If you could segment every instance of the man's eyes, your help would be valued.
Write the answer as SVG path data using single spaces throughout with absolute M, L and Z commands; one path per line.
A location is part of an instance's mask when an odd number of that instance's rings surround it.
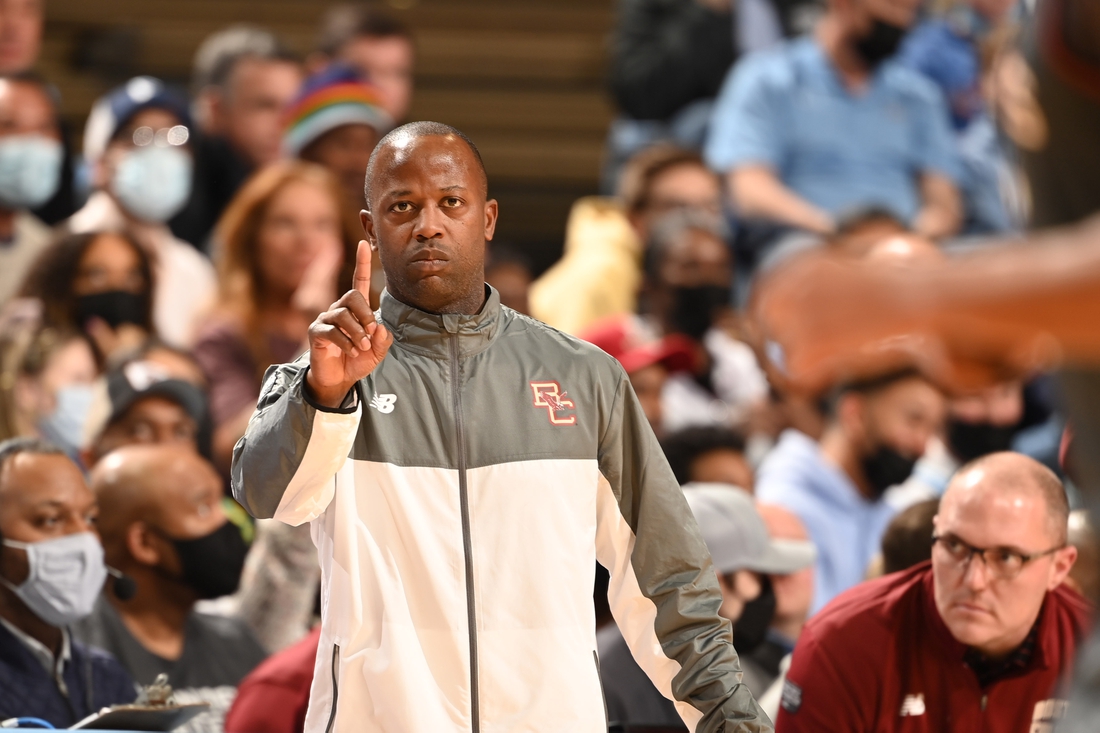
M 406 202 L 397 202 L 391 206 L 391 210 L 398 213 L 406 213 L 412 210 L 412 205 L 410 202 Z

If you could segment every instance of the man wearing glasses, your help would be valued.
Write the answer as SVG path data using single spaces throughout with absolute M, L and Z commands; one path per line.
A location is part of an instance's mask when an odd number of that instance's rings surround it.
M 1077 550 L 1067 544 L 1068 503 L 1060 480 L 1040 463 L 1017 453 L 995 453 L 965 466 L 954 477 L 942 499 L 934 527 L 932 561 L 854 588 L 838 597 L 806 625 L 794 652 L 777 721 L 777 732 L 816 731 L 938 733 L 952 731 L 1051 731 L 1064 713 L 1077 646 L 1089 627 L 1090 604 L 1062 583 L 1076 560 Z

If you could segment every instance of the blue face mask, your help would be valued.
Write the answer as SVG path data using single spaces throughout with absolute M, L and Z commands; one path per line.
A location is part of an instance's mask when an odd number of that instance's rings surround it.
M 146 222 L 163 223 L 180 211 L 186 203 L 191 191 L 192 183 L 193 163 L 190 155 L 177 147 L 162 147 L 150 146 L 137 149 L 127 154 L 117 166 L 112 181 L 112 190 L 120 205 L 133 216 Z
M 66 626 L 90 615 L 106 579 L 107 573 L 102 546 L 97 536 L 89 531 L 31 543 L 4 540 L 3 545 L 26 552 L 29 569 L 28 578 L 18 587 L 0 576 L 0 582 L 18 597 L 43 621 L 57 627 Z
M 58 141 L 37 134 L 0 137 L 0 204 L 10 209 L 33 209 L 45 203 L 56 193 L 60 182 L 63 149 Z
M 39 421 L 38 428 L 43 437 L 52 442 L 69 454 L 74 456 L 82 446 L 84 439 L 84 429 L 94 398 L 94 391 L 91 385 L 78 384 L 60 388 L 56 394 L 56 409 Z

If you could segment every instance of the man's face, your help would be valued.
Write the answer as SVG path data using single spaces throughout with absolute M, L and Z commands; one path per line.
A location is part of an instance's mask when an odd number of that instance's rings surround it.
M 679 209 L 695 209 L 717 216 L 721 214 L 721 190 L 718 177 L 711 171 L 695 163 L 684 163 L 667 168 L 651 180 L 644 210 L 632 218 L 632 224 L 643 242 L 648 238 L 651 227 L 656 220 L 668 212 Z
M 102 456 L 122 446 L 140 444 L 173 444 L 197 450 L 197 422 L 176 402 L 164 396 L 152 395 L 138 400 L 119 418 L 106 427 L 96 442 L 95 453 Z
M 40 50 L 42 30 L 42 0 L 0 0 L 0 74 L 11 74 L 29 70 L 36 61 Z
M 663 261 L 659 269 L 659 277 L 663 284 L 672 287 L 694 287 L 710 285 L 729 287 L 733 279 L 732 264 L 729 247 L 722 241 L 709 233 L 694 229 L 687 229 L 683 235 L 666 250 Z
M 95 520 L 98 511 L 94 494 L 89 489 L 79 468 L 64 455 L 41 455 L 21 453 L 8 460 L 0 472 L 0 534 L 4 539 L 31 543 L 84 532 L 95 532 Z M 25 550 L 0 545 L 0 574 L 13 585 L 21 585 L 27 578 L 29 567 Z M 0 594 L 11 593 L 6 588 L 0 587 Z
M 338 178 L 349 206 L 358 206 L 363 198 L 363 179 L 371 154 L 379 139 L 378 132 L 366 124 L 347 124 L 329 131 L 307 146 L 302 152 L 301 157 L 306 160 L 320 164 L 331 171 Z
M 0 137 L 19 135 L 40 135 L 60 142 L 60 134 L 53 105 L 44 90 L 36 84 L 19 81 L 0 81 Z M 1 8 L 4 0 L 0 0 Z
M 814 569 L 812 565 L 801 570 L 785 575 L 771 575 L 771 579 L 776 598 L 775 624 L 788 623 L 801 623 L 808 617 L 813 598 L 814 580 Z M 801 520 L 795 515 L 782 507 L 770 505 L 756 505 L 765 523 L 770 538 L 778 540 L 810 541 L 810 537 Z
M 179 577 L 182 572 L 182 565 L 174 548 L 166 537 L 181 540 L 197 539 L 209 535 L 228 521 L 222 503 L 223 493 L 220 479 L 208 463 L 195 453 L 177 453 L 160 474 L 157 487 L 155 511 L 148 521 L 159 530 L 154 541 L 159 550 L 140 560 L 164 568 L 170 576 Z
M 497 202 L 486 198 L 486 185 L 473 152 L 460 138 L 450 136 L 400 137 L 378 152 L 369 211 L 360 213 L 368 241 L 380 257 L 389 290 L 403 302 L 431 313 L 474 313 L 484 301 L 484 264 L 486 240 L 491 240 L 497 219 Z
M 936 605 L 941 617 L 955 639 L 992 657 L 1008 654 L 1023 641 L 1038 615 L 1046 593 L 1062 582 L 1076 558 L 1076 548 L 1068 547 L 1027 562 L 1014 578 L 997 578 L 981 558 L 974 557 L 959 564 L 937 541 L 932 554 Z M 1007 482 L 980 466 L 955 478 L 944 497 L 935 521 L 936 535 L 956 538 L 974 547 L 1006 549 L 1027 555 L 1051 550 L 1059 544 L 1050 522 L 1048 509 L 1037 489 L 1019 486 L 1020 479 Z
M 259 167 L 279 159 L 283 129 L 282 112 L 294 97 L 302 82 L 302 70 L 297 64 L 286 61 L 246 58 L 236 64 L 230 77 L 224 94 L 214 107 L 215 126 L 238 152 L 242 154 L 252 166 Z
M 971 394 L 956 397 L 951 400 L 949 410 L 951 417 L 962 422 L 973 424 L 981 423 L 1004 427 L 1017 425 L 1022 417 L 1024 408 L 1022 385 L 1017 380 L 996 385 Z
M 399 36 L 379 37 L 359 36 L 348 43 L 341 49 L 340 59 L 359 69 L 378 90 L 383 107 L 398 124 L 406 118 L 411 100 L 413 84 L 414 50 L 411 41 Z
M 944 418 L 945 408 L 943 396 L 929 383 L 917 377 L 898 380 L 870 394 L 857 397 L 861 402 L 860 436 L 858 440 L 862 455 L 870 455 L 883 445 L 890 447 L 909 458 L 917 458 L 923 455 L 929 439 L 941 429 Z

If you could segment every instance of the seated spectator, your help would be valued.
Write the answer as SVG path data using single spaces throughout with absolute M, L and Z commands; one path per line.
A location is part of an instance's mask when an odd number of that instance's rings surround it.
M 44 322 L 49 325 L 85 333 L 95 347 L 100 365 L 140 347 L 155 334 L 153 265 L 146 250 L 124 232 L 70 234 L 43 252 L 28 275 L 20 293 L 21 297 L 34 298 L 42 303 Z
M 71 458 L 77 458 L 85 439 L 87 421 L 94 394 L 93 384 L 98 373 L 93 352 L 85 337 L 77 333 L 39 327 L 29 323 L 18 328 L 4 329 L 0 341 L 0 356 L 3 380 L 0 384 L 0 439 L 20 437 L 36 437 L 48 440 L 61 449 Z
M 47 202 L 59 188 L 64 153 L 56 108 L 48 90 L 40 80 L 28 75 L 0 77 L 0 306 L 14 296 L 35 259 L 49 244 L 52 238 L 49 228 L 33 214 L 32 210 Z
M 737 487 L 751 494 L 754 486 L 753 470 L 745 456 L 745 441 L 742 435 L 728 428 L 712 426 L 684 428 L 661 439 L 661 446 L 677 480 L 682 485 L 692 482 L 728 484 Z
M 693 345 L 685 337 L 674 334 L 660 338 L 639 316 L 629 315 L 609 318 L 581 332 L 580 337 L 599 347 L 619 361 L 626 372 L 651 427 L 659 437 L 663 432 L 662 394 L 669 374 L 681 371 L 690 371 L 694 362 Z
M 224 733 L 251 733 L 258 730 L 267 733 L 303 733 L 322 626 L 318 624 L 311 633 L 291 646 L 265 660 L 240 683 L 236 697 L 225 719 Z
M 172 346 L 189 347 L 193 341 L 197 318 L 211 303 L 216 282 L 212 266 L 204 256 L 172 234 L 165 222 L 181 210 L 189 197 L 193 171 L 187 102 L 171 93 L 158 79 L 138 76 L 96 101 L 85 129 L 84 154 L 91 168 L 94 190 L 86 205 L 65 223 L 72 233 L 125 232 L 147 250 L 154 270 L 153 320 L 157 334 Z
M 779 733 L 889 731 L 1052 730 L 1064 713 L 1077 647 L 1091 629 L 1090 604 L 1063 584 L 1077 556 L 1076 548 L 1066 545 L 1068 506 L 1062 485 L 1049 469 L 1021 454 L 997 453 L 968 465 L 951 481 L 935 521 L 935 541 L 931 562 L 870 582 L 848 591 L 808 623 L 796 647 L 776 723 Z
M 766 691 L 756 699 L 772 721 L 777 715 L 783 686 L 794 647 L 808 618 L 813 597 L 814 584 L 813 567 L 809 566 L 785 575 L 771 574 L 769 578 L 775 597 L 775 611 L 764 641 L 750 653 L 750 658 L 766 675 L 775 678 Z M 808 546 L 816 551 L 803 524 L 793 513 L 775 505 L 757 504 L 756 509 L 764 521 L 770 538 L 774 541 Z
M 237 589 L 247 550 L 239 527 L 226 519 L 221 482 L 213 468 L 192 450 L 174 445 L 125 446 L 99 461 L 90 478 L 100 509 L 98 525 L 108 563 L 135 581 L 134 595 L 123 602 L 113 595 L 101 594 L 91 615 L 79 623 L 75 632 L 86 642 L 112 652 L 139 684 L 150 684 L 160 674 L 167 674 L 178 703 L 209 702 L 212 710 L 197 717 L 185 730 L 221 730 L 221 722 L 233 699 L 237 685 L 266 655 L 241 620 L 194 612 L 196 601 L 226 596 Z
M 378 91 L 349 66 L 337 63 L 307 79 L 285 113 L 286 125 L 283 140 L 283 151 L 288 156 L 315 163 L 327 168 L 338 180 L 344 194 L 345 206 L 357 212 L 364 207 L 364 176 L 371 154 L 380 138 L 393 127 L 393 120 L 382 107 Z
M 642 281 L 642 252 L 654 222 L 665 214 L 678 209 L 694 209 L 718 216 L 721 212 L 721 188 L 719 178 L 708 169 L 697 152 L 672 145 L 663 144 L 644 149 L 628 161 L 619 180 L 618 200 L 587 196 L 575 202 L 569 216 L 563 257 L 536 281 L 531 288 L 531 315 L 554 327 L 574 335 L 606 318 L 635 312 Z
M 527 258 L 514 248 L 495 243 L 490 246 L 485 269 L 485 281 L 499 292 L 501 304 L 525 315 L 530 315 L 528 294 L 532 279 L 531 267 Z
M 747 655 L 764 640 L 774 612 L 776 601 L 768 574 L 784 575 L 812 566 L 814 550 L 808 543 L 795 544 L 771 541 L 749 493 L 726 485 L 708 484 L 687 484 L 684 492 L 712 558 L 722 593 L 722 604 L 718 613 L 733 623 L 734 645 L 739 655 L 745 683 L 755 696 L 761 694 L 772 680 L 757 668 Z M 658 691 L 635 662 L 621 634 L 604 631 L 598 638 L 600 668 L 609 720 L 620 724 L 680 726 L 681 721 L 670 698 L 670 691 Z
M 828 422 L 820 443 L 794 430 L 784 430 L 775 449 L 765 459 L 757 472 L 756 495 L 761 502 L 779 505 L 795 513 L 805 525 L 818 551 L 812 613 L 816 613 L 837 594 L 861 582 L 874 555 L 878 552 L 881 536 L 896 510 L 881 498 L 887 489 L 906 480 L 931 437 L 942 425 L 944 408 L 942 395 L 915 371 L 904 371 L 842 387 L 832 402 Z
M 102 546 L 96 532 L 96 501 L 79 468 L 56 448 L 34 439 L 15 439 L 0 443 L 0 720 L 16 717 L 35 717 L 64 729 L 107 705 L 131 703 L 137 694 L 130 676 L 113 657 L 71 638 L 68 627 L 90 613 L 107 576 Z
M 314 318 L 336 300 L 338 292 L 350 286 L 350 266 L 354 265 L 353 234 L 359 227 L 350 210 L 342 209 L 342 195 L 334 178 L 322 167 L 295 161 L 285 161 L 262 170 L 243 187 L 219 223 L 217 235 L 222 248 L 218 254 L 219 288 L 216 312 L 203 326 L 193 353 L 207 376 L 214 432 L 213 451 L 216 466 L 227 474 L 234 444 L 241 437 L 258 399 L 262 375 L 271 364 L 290 362 L 306 348 L 306 331 Z
M 194 141 L 194 181 L 187 205 L 169 221 L 175 235 L 201 249 L 210 250 L 207 240 L 217 220 L 236 192 L 253 171 L 278 159 L 281 154 L 284 110 L 296 94 L 302 82 L 303 72 L 297 57 L 271 32 L 246 25 L 234 25 L 208 36 L 196 51 L 192 72 L 195 118 L 199 129 Z
M 764 405 L 767 395 L 767 383 L 751 348 L 731 335 L 736 325 L 732 306 L 733 264 L 724 226 L 720 220 L 692 210 L 670 212 L 653 227 L 646 250 L 645 283 L 643 290 L 643 311 L 662 334 L 678 334 L 692 340 L 695 354 L 694 372 L 670 375 L 662 394 L 664 429 L 668 433 L 694 425 L 744 426 L 754 412 Z
M 707 163 L 728 175 L 730 194 L 739 216 L 821 233 L 832 232 L 841 213 L 862 206 L 883 206 L 921 235 L 937 238 L 953 234 L 962 222 L 957 183 L 960 173 L 945 105 L 937 89 L 923 77 L 892 60 L 920 5 L 920 0 L 829 0 L 828 9 L 812 35 L 744 59 L 730 72 L 716 105 L 706 146 Z
M 329 8 L 321 19 L 317 48 L 310 60 L 311 71 L 318 71 L 336 61 L 351 65 L 377 89 L 381 105 L 395 125 L 406 120 L 413 93 L 415 56 L 415 39 L 407 26 L 367 2 L 342 3 Z
M 93 407 L 86 433 L 92 438 L 83 455 L 85 465 L 91 467 L 111 451 L 126 445 L 151 444 L 172 444 L 198 451 L 200 447 L 200 430 L 208 420 L 205 396 L 199 387 L 172 374 L 159 363 L 139 358 L 127 362 L 108 371 L 104 378 L 102 394 Z

